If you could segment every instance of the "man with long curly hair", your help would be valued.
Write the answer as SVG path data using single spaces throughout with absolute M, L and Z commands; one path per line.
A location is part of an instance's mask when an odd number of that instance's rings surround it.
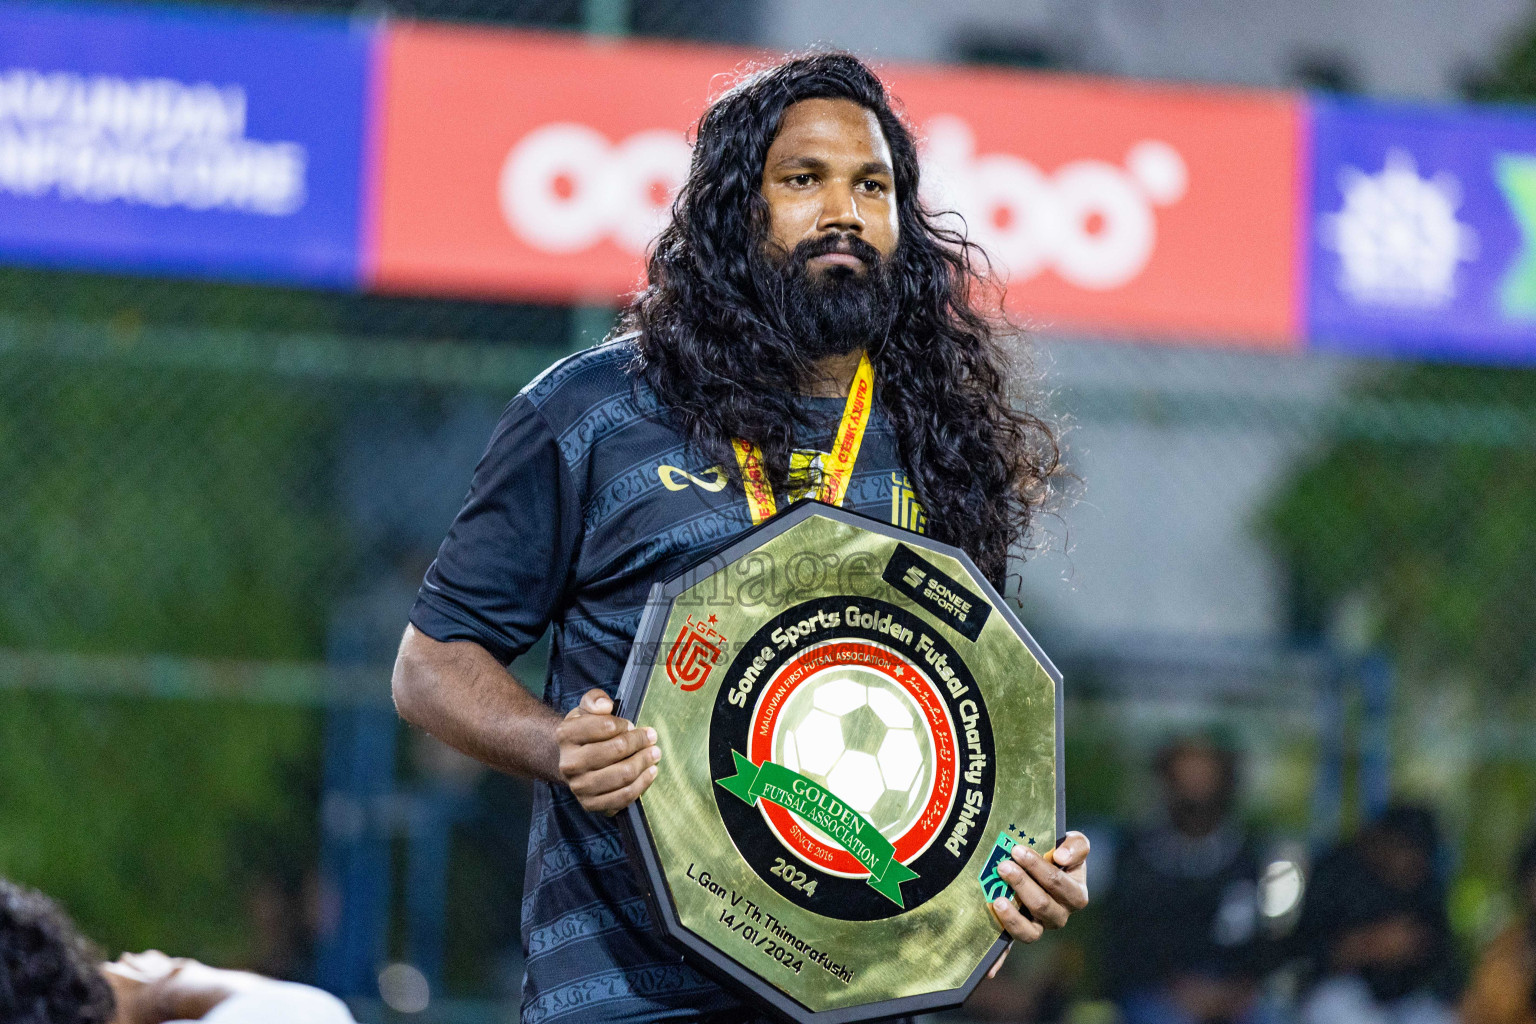
M 655 734 L 616 717 L 612 701 L 650 586 L 688 567 L 789 500 L 813 495 L 960 546 L 999 587 L 1049 491 L 1059 452 L 1049 427 L 1010 395 L 1003 325 L 990 315 L 974 248 L 920 203 L 917 146 L 875 74 L 851 55 L 823 54 L 791 60 L 747 76 L 711 105 L 699 123 L 690 172 L 648 265 L 649 285 L 625 311 L 618 337 L 554 365 L 511 402 L 475 474 L 468 497 L 424 582 L 396 663 L 393 693 L 402 716 L 493 767 L 537 780 L 522 926 L 527 962 L 522 1020 L 534 1024 L 595 1014 L 609 1021 L 738 1021 L 755 1019 L 734 997 L 688 967 L 655 930 L 610 816 L 640 796 L 661 768 Z M 1074 832 L 1054 852 L 1003 865 L 1018 902 L 998 900 L 998 920 L 1013 937 L 1030 942 L 1086 904 L 1086 840 Z M 831 494 L 824 486 L 835 430 L 856 386 L 875 398 L 852 468 Z M 552 631 L 549 675 L 542 704 L 516 684 L 502 667 L 531 646 L 548 626 Z

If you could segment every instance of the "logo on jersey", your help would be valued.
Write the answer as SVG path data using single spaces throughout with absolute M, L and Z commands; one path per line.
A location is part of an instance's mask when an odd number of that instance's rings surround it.
M 890 474 L 891 488 L 891 509 L 890 516 L 892 524 L 919 534 L 926 533 L 926 513 L 917 499 L 915 491 L 905 473 L 893 472 Z
M 728 484 L 728 477 L 723 467 L 717 465 L 703 471 L 697 475 L 674 466 L 663 464 L 658 467 L 657 472 L 661 483 L 670 491 L 684 491 L 690 484 L 711 493 L 721 491 Z
M 927 516 L 908 477 L 903 472 L 893 471 L 888 476 L 890 488 L 890 522 L 898 527 L 920 534 L 926 534 Z M 730 478 L 723 466 L 715 465 L 696 474 L 673 465 L 663 464 L 657 467 L 658 479 L 668 491 L 677 492 L 696 487 L 710 493 L 718 493 L 727 487 Z M 796 449 L 791 452 L 791 477 L 796 483 L 786 495 L 786 503 L 816 495 L 824 459 L 830 457 L 828 453 L 807 449 Z

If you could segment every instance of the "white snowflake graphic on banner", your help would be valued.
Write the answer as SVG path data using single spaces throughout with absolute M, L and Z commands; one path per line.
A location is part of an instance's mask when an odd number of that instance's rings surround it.
M 1407 308 L 1434 308 L 1446 306 L 1455 298 L 1455 274 L 1458 264 L 1476 258 L 1478 238 L 1474 230 L 1455 216 L 1462 201 L 1461 183 L 1447 171 L 1421 178 L 1413 157 L 1403 149 L 1389 149 L 1382 170 L 1374 175 L 1348 165 L 1338 175 L 1344 199 L 1342 210 L 1321 217 L 1320 240 L 1340 256 L 1339 288 L 1359 303 Z

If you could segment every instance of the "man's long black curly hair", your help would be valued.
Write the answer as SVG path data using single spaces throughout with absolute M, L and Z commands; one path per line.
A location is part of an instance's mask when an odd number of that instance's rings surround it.
M 56 904 L 43 895 L 0 878 L 0 1020 L 10 1024 L 105 1024 L 115 1016 L 112 993 L 98 966 L 99 957 Z
M 789 482 L 790 453 L 797 427 L 807 422 L 796 398 L 809 366 L 792 338 L 781 275 L 764 274 L 761 254 L 768 242 L 768 205 L 760 190 L 765 158 L 787 107 L 815 97 L 850 100 L 876 114 L 892 153 L 900 239 L 887 267 L 896 307 L 892 330 L 869 348 L 881 403 L 896 430 L 903 462 L 927 515 L 929 535 L 964 548 L 1000 590 L 1005 582 L 1009 550 L 1027 542 L 1033 517 L 1046 497 L 1061 454 L 1054 432 L 1036 413 L 1016 407 L 1005 341 L 1016 335 L 999 316 L 981 252 L 919 203 L 919 157 L 912 132 L 894 110 L 880 79 L 855 56 L 821 52 L 749 74 L 713 103 L 699 121 L 690 172 L 648 263 L 649 286 L 626 308 L 620 328 L 640 332 L 636 369 L 695 444 L 737 476 L 732 438 L 757 443 L 770 479 L 782 490 Z

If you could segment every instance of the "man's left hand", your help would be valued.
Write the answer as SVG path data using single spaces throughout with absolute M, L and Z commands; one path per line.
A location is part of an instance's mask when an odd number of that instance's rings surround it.
M 999 898 L 992 905 L 1000 924 L 1013 939 L 1027 943 L 1037 941 L 1046 929 L 1063 928 L 1072 913 L 1081 910 L 1088 905 L 1087 872 L 1089 842 L 1081 832 L 1068 833 L 1059 845 L 1043 855 L 1023 844 L 1014 847 L 1011 861 L 1003 861 L 998 868 L 998 873 L 1013 889 L 1016 899 Z

